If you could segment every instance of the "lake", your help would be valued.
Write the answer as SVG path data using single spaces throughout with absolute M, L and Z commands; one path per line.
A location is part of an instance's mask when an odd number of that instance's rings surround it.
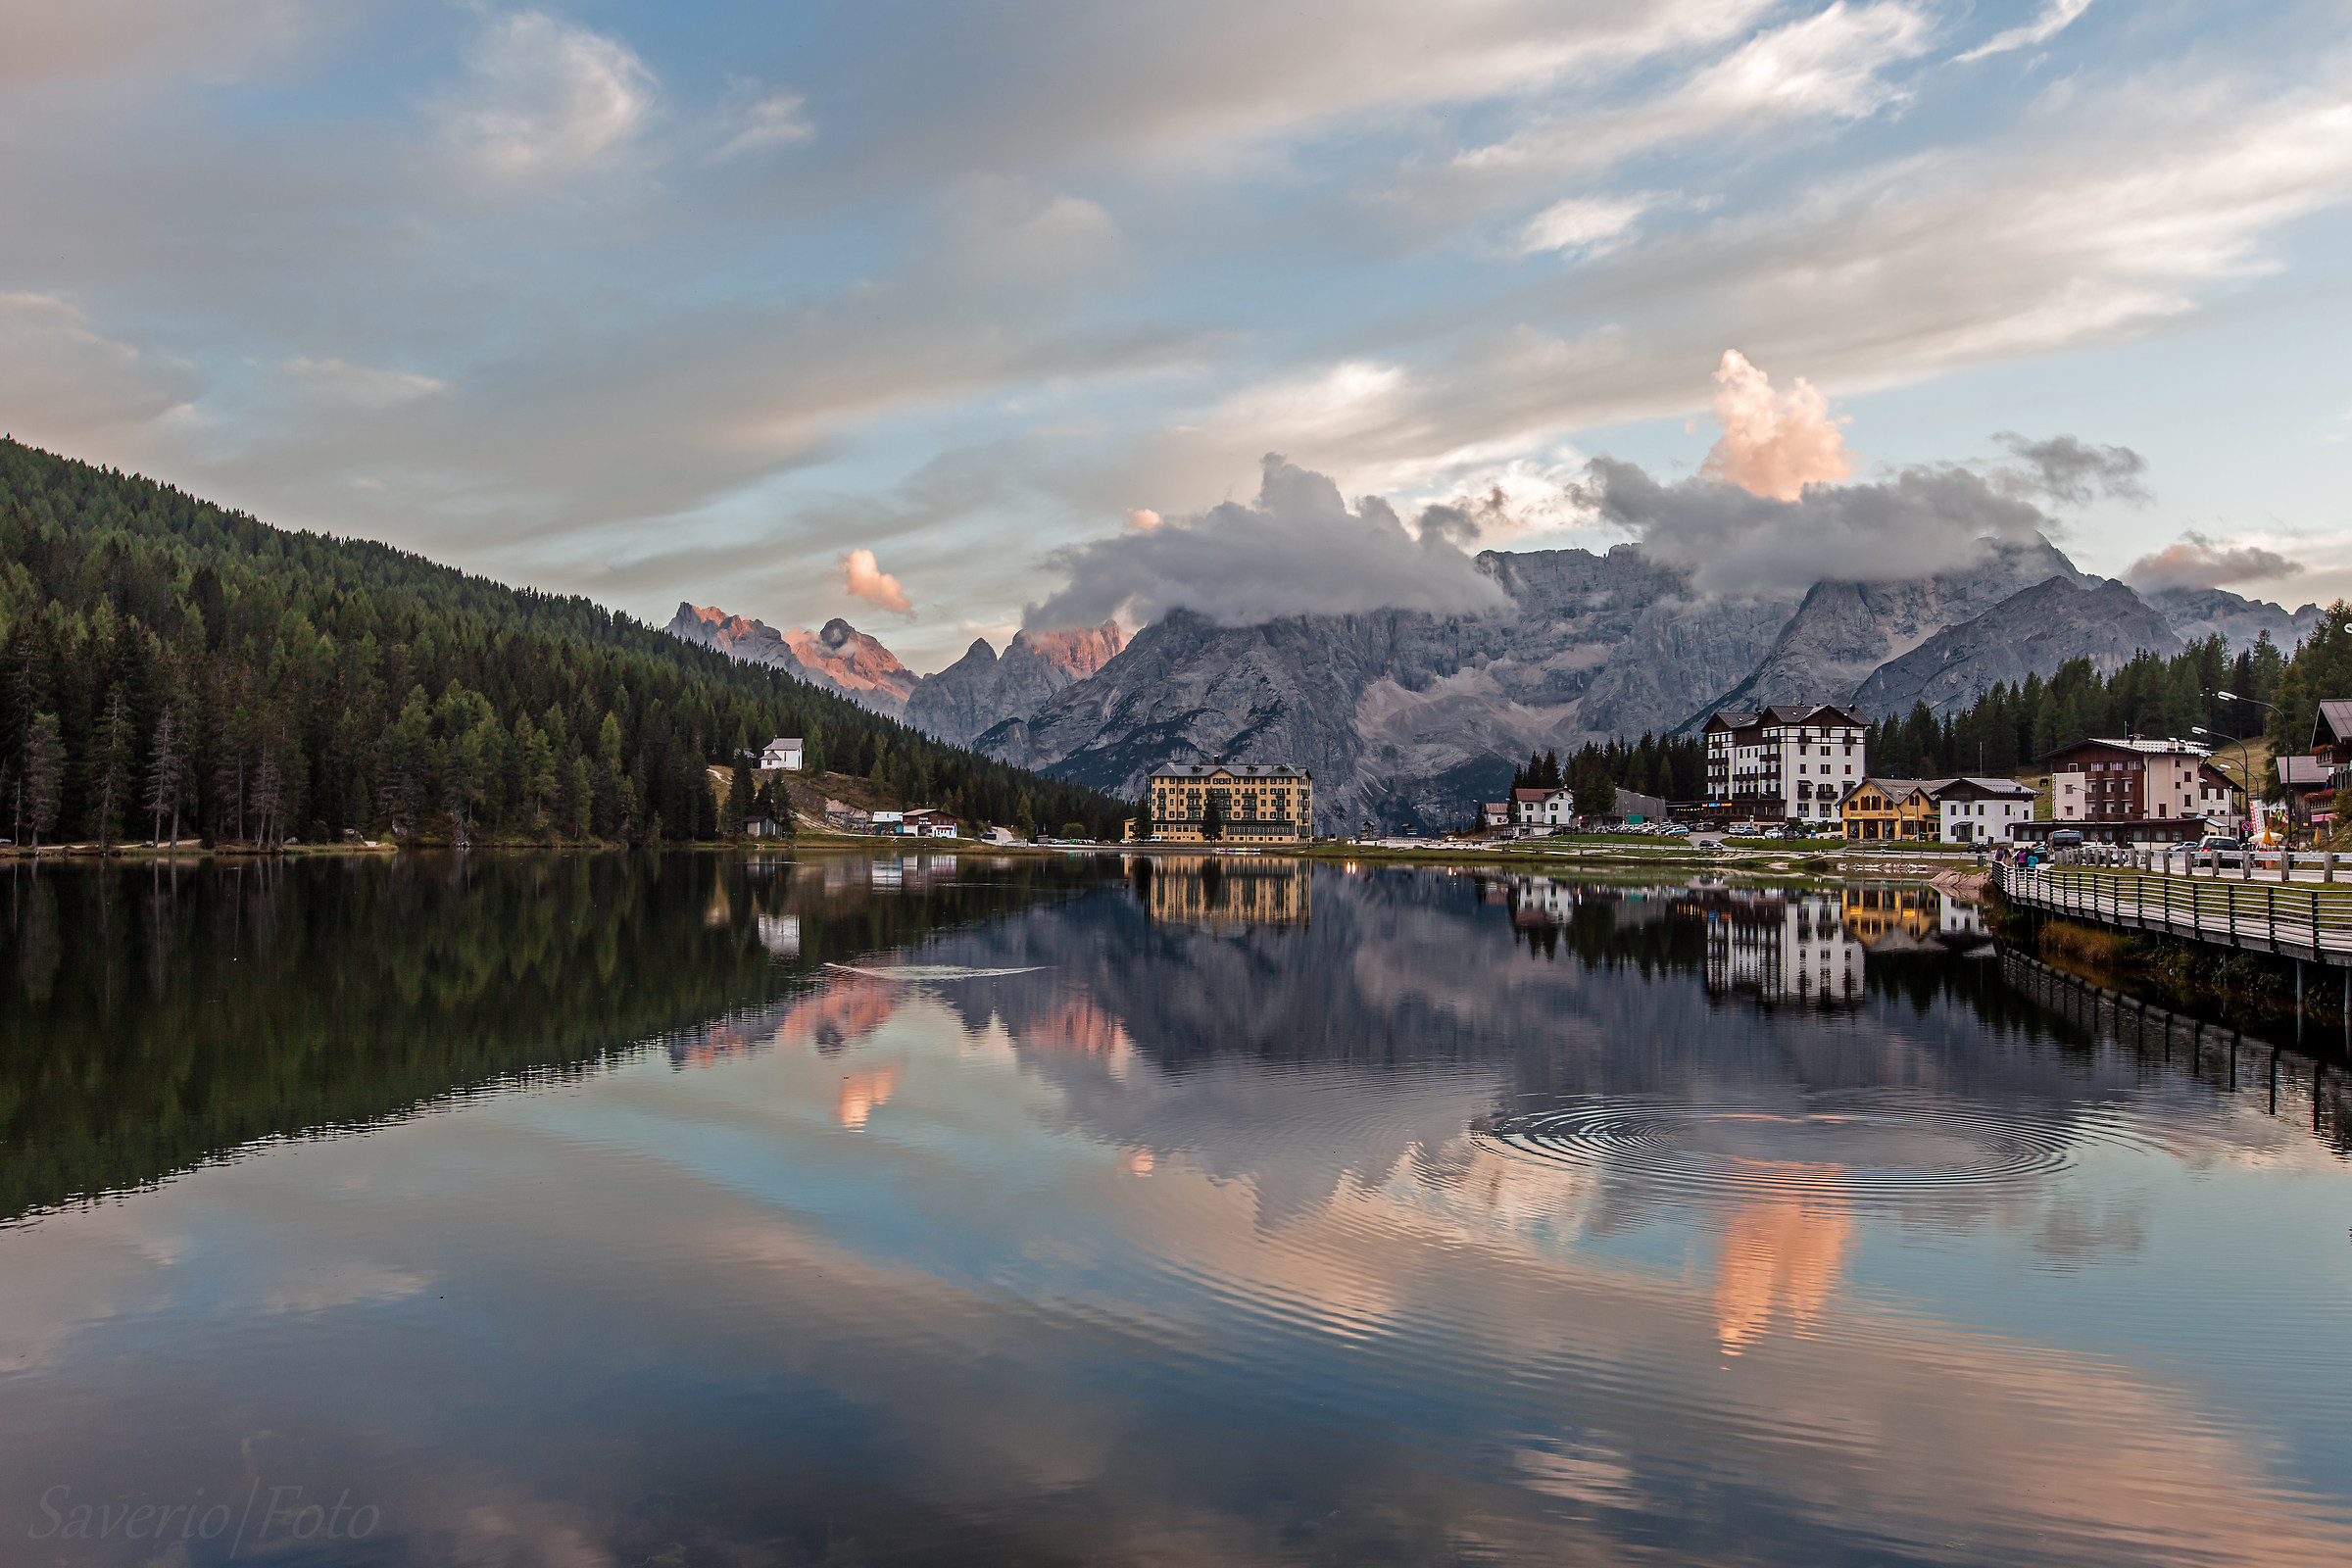
M 773 1563 L 2333 1564 L 2352 1560 L 2352 1138 L 2339 1041 L 2290 1049 L 2118 1004 L 1996 950 L 1971 909 L 1917 888 L 1592 885 L 1480 871 L 1238 858 L 616 855 L 363 858 L 0 872 L 0 1562 L 723 1566 Z

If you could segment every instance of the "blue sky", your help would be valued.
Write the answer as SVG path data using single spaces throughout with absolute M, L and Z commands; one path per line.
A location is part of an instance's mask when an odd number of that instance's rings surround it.
M 1398 511 L 1505 489 L 1480 542 L 1519 549 L 1620 542 L 1569 489 L 1601 453 L 1680 480 L 1706 459 L 1722 352 L 1826 392 L 1864 481 L 1904 466 L 1991 462 L 2001 430 L 2133 449 L 2150 498 L 2050 512 L 2055 536 L 2086 568 L 2115 574 L 2191 532 L 2213 542 L 2213 580 L 2291 604 L 2352 592 L 2352 374 L 2340 346 L 2352 339 L 2352 12 L 2344 5 L 1866 0 L 1118 5 L 396 4 L 391 0 L 86 0 L 11 19 L 0 105 L 0 425 L 68 454 L 153 473 L 282 523 L 383 538 L 506 579 L 579 591 L 661 619 L 683 598 L 788 624 L 846 614 L 929 669 L 1062 589 L 1054 552 L 1119 534 L 1139 508 L 1176 519 L 1255 493 L 1268 451 Z M 839 559 L 869 548 L 914 605 L 895 614 L 849 596 Z M 2295 573 L 2245 579 L 2224 558 L 2253 544 L 2301 564 Z

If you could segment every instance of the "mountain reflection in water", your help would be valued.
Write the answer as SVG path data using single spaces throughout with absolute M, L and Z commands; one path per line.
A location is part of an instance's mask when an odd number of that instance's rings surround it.
M 1614 887 L 1478 871 L 1315 867 L 1269 858 L 480 857 L 152 872 L 48 868 L 11 887 L 0 1077 L 9 1224 L 0 1236 L 0 1531 L 42 1529 L 41 1496 L 173 1503 L 291 1487 L 379 1510 L 366 1543 L 277 1543 L 287 1561 L 625 1565 L 808 1561 L 2340 1563 L 2352 1549 L 2351 1377 L 2331 1350 L 2352 1297 L 2340 1075 L 2306 1057 L 2244 1084 L 2017 988 L 1970 912 L 1919 888 Z M 57 1537 L 43 1561 L 148 1563 L 152 1543 Z

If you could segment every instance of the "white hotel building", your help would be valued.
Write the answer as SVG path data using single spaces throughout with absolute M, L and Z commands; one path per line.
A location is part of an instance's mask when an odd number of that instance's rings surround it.
M 1867 775 L 1866 739 L 1868 722 L 1856 710 L 1829 705 L 1771 706 L 1759 711 L 1719 711 L 1705 724 L 1707 803 L 1736 816 L 1765 821 L 1798 820 L 1838 829 L 1840 796 Z

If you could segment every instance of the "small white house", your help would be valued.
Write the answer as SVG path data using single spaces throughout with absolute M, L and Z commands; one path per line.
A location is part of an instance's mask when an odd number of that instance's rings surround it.
M 804 765 L 804 743 L 802 739 L 779 737 L 770 741 L 761 752 L 760 766 L 763 769 L 801 770 Z
M 1533 830 L 1556 831 L 1574 823 L 1575 815 L 1571 791 L 1564 787 L 1550 789 L 1522 787 L 1513 790 L 1511 805 L 1515 823 L 1522 831 L 1522 836 Z
M 1941 782 L 1930 792 L 1939 807 L 1939 839 L 1946 843 L 2004 843 L 2009 840 L 2011 823 L 2034 821 L 2036 791 L 2003 777 L 1964 777 Z

